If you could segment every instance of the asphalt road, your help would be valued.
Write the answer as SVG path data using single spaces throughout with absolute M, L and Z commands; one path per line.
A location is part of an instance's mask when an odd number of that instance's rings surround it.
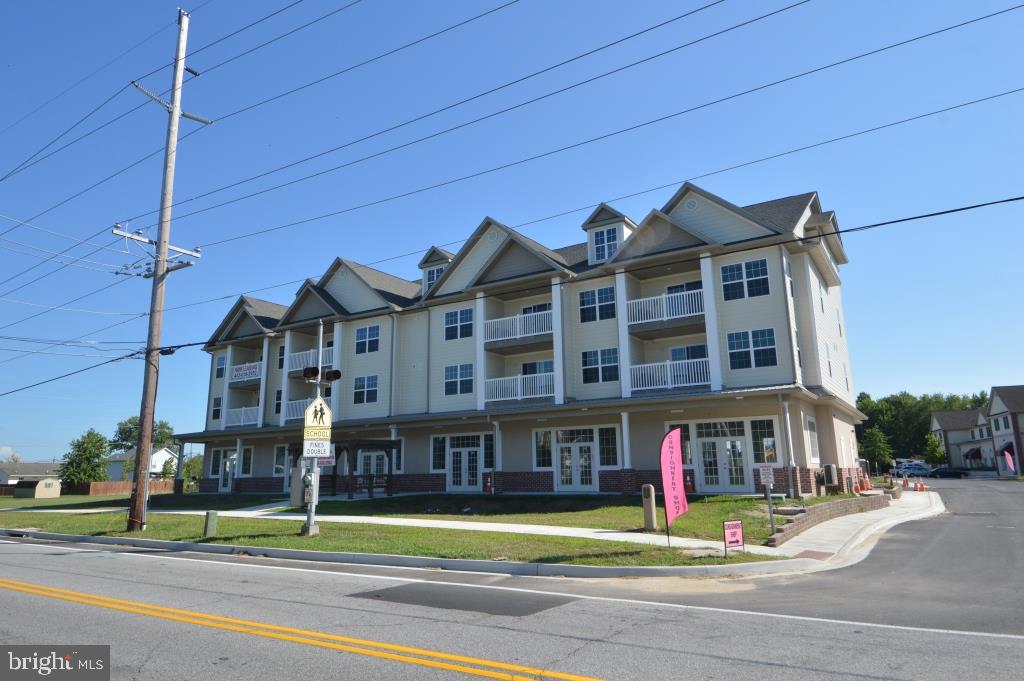
M 22 541 L 0 542 L 0 642 L 7 644 L 59 643 L 112 645 L 113 679 L 457 679 L 461 678 L 662 679 L 903 679 L 954 680 L 1018 678 L 1024 659 L 1024 625 L 1019 568 L 1024 542 L 1024 486 L 1018 482 L 936 481 L 950 514 L 891 529 L 864 561 L 845 569 L 805 576 L 743 580 L 582 580 L 531 578 L 318 564 Z

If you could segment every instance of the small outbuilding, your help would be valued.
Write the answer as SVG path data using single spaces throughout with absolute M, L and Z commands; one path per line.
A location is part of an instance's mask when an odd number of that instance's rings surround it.
M 61 490 L 60 480 L 56 477 L 47 477 L 38 479 L 22 479 L 15 484 L 13 497 L 17 498 L 56 498 L 60 496 Z

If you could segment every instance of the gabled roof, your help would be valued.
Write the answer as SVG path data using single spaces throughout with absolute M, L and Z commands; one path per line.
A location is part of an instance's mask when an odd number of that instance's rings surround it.
M 1010 412 L 1024 412 L 1024 385 L 1015 385 L 1013 386 L 996 386 L 992 387 L 991 392 L 992 396 L 997 395 Z
M 427 265 L 440 264 L 446 264 L 452 261 L 455 255 L 443 248 L 436 246 L 432 246 L 425 254 L 417 266 L 422 269 Z
M 639 225 L 622 244 L 613 256 L 603 264 L 607 264 L 622 260 L 661 253 L 681 250 L 688 247 L 716 245 L 720 245 L 709 235 L 704 234 L 690 227 L 684 227 L 666 213 L 657 209 L 652 209 Z M 648 232 L 653 229 L 652 225 L 659 221 L 668 224 L 671 228 L 691 237 L 699 242 L 693 246 L 678 246 L 640 254 L 633 254 L 635 244 L 644 243 L 648 238 Z
M 745 206 L 743 210 L 753 214 L 765 221 L 776 226 L 786 232 L 793 232 L 805 212 L 817 199 L 817 192 L 809 192 Z M 817 212 L 812 209 L 812 213 Z
M 279 324 L 286 324 L 292 321 L 291 316 L 296 312 L 309 296 L 313 296 L 319 300 L 336 315 L 343 316 L 347 316 L 349 313 L 331 294 L 318 285 L 315 279 L 307 279 L 300 287 L 296 293 L 292 303 L 288 308 L 286 313 L 282 315 Z
M 978 417 L 981 412 L 980 408 L 970 410 L 938 411 L 932 412 L 932 416 L 936 421 L 942 430 L 970 430 L 977 426 Z
M 581 226 L 584 231 L 594 228 L 603 226 L 619 222 L 624 222 L 635 229 L 635 223 L 623 213 L 602 202 L 598 204 L 588 217 L 584 221 Z
M 59 474 L 60 464 L 56 463 L 42 462 L 19 462 L 17 463 L 0 463 L 0 471 L 6 473 L 8 477 L 27 478 L 56 477 Z
M 353 272 L 390 304 L 399 307 L 406 307 L 418 302 L 421 292 L 421 285 L 361 264 L 353 261 L 344 261 Z
M 692 192 L 740 216 L 774 234 L 781 234 L 786 231 L 781 227 L 755 213 L 731 203 L 720 197 L 689 182 L 685 182 L 661 209 L 663 213 L 670 214 L 681 201 L 687 193 Z M 755 207 L 764 204 L 754 204 Z
M 550 264 L 554 268 L 568 272 L 567 263 L 562 255 L 488 216 L 486 216 L 466 241 L 455 257 L 424 297 L 425 298 L 433 297 L 442 287 L 444 283 L 457 269 L 488 229 L 493 227 L 507 234 L 509 238 L 514 240 L 526 249 L 531 251 Z
M 239 297 L 230 309 L 209 339 L 208 344 L 215 344 L 240 316 L 248 316 L 260 328 L 263 333 L 270 333 L 276 328 L 288 308 L 283 305 L 243 295 Z
M 575 273 L 579 273 L 591 268 L 589 261 L 588 242 L 582 242 L 580 243 L 558 248 L 553 250 L 565 261 L 567 269 Z

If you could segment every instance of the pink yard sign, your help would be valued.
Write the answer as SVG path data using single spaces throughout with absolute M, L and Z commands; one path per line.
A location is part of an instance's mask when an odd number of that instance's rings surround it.
M 1008 469 L 1012 472 L 1016 473 L 1013 457 L 1009 448 L 1003 450 L 1003 452 Z
M 681 429 L 675 427 L 664 436 L 661 447 L 661 471 L 666 510 L 666 523 L 669 527 L 675 519 L 688 512 L 688 505 L 685 492 L 682 456 L 682 442 Z
M 731 520 L 723 522 L 724 538 L 726 549 L 744 545 L 743 529 L 741 520 Z

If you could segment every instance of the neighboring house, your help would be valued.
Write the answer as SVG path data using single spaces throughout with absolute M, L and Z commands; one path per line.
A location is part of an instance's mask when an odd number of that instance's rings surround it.
M 110 456 L 106 461 L 107 471 L 107 479 L 111 481 L 134 480 L 134 471 L 135 447 L 124 452 Z M 149 469 L 151 477 L 159 477 L 162 473 L 166 460 L 177 460 L 177 452 L 168 448 L 154 448 L 151 455 Z M 127 464 L 130 468 L 125 476 L 124 468 Z
M 38 463 L 32 462 L 4 463 L 0 462 L 0 485 L 12 485 L 23 480 L 41 480 L 45 478 L 59 478 L 60 464 L 47 462 Z
M 989 402 L 982 409 L 932 412 L 931 433 L 939 438 L 952 466 L 960 468 L 995 470 L 1000 475 L 1021 475 L 1021 433 L 1024 428 L 1024 385 L 991 387 Z M 1007 454 L 1013 464 L 1013 471 L 1007 464 Z
M 860 475 L 854 426 L 866 417 L 855 407 L 839 268 L 848 261 L 833 211 L 823 211 L 815 192 L 739 207 L 687 182 L 661 209 L 653 209 L 638 223 L 603 203 L 583 222 L 584 242 L 553 250 L 492 219 L 484 219 L 456 255 L 433 246 L 420 261 L 421 278 L 410 281 L 337 257 L 321 277 L 303 282 L 288 306 L 241 296 L 204 347 L 211 357 L 205 430 L 176 437 L 179 441 L 205 444 L 203 491 L 284 491 L 294 455 L 301 447 L 301 419 L 315 388 L 301 379 L 302 369 L 316 365 L 318 320 L 324 324 L 323 364 L 340 370 L 341 378 L 324 388 L 333 412 L 335 442 L 353 438 L 401 440 L 403 451 L 394 460 L 396 491 L 479 492 L 492 480 L 497 492 L 633 492 L 644 482 L 659 482 L 659 444 L 669 427 L 681 425 L 685 440 L 684 463 L 697 493 L 756 493 L 755 466 L 766 462 L 776 469 L 775 489 L 811 493 L 824 464 L 835 464 L 842 480 Z M 361 451 L 354 473 L 382 475 L 388 466 L 382 452 Z
M 985 424 L 984 409 L 954 411 L 938 411 L 932 413 L 931 433 L 940 440 L 950 466 L 955 468 L 978 469 L 994 469 L 993 448 L 990 431 Z

